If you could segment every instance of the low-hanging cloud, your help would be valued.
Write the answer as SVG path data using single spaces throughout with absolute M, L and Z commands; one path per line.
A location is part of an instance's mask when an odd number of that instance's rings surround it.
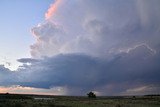
M 9 74 L 12 81 L 11 83 L 8 79 L 7 83 L 3 77 L 1 81 L 2 85 L 8 83 L 8 85 L 19 85 L 25 87 L 29 87 L 49 89 L 56 87 L 65 87 L 65 94 L 70 95 L 83 95 L 90 90 L 94 90 L 100 93 L 104 93 L 102 95 L 138 94 L 144 90 L 136 91 L 131 89 L 139 89 L 141 87 L 150 87 L 145 89 L 145 91 L 140 94 L 153 93 L 159 93 L 159 82 L 160 82 L 159 78 L 160 72 L 159 73 L 160 68 L 158 64 L 160 59 L 159 54 L 155 54 L 153 55 L 151 50 L 144 45 L 135 48 L 131 50 L 127 53 L 123 53 L 115 55 L 111 58 L 103 59 L 98 57 L 94 57 L 82 54 L 61 54 L 56 56 L 50 57 L 45 57 L 41 59 L 24 58 L 17 60 L 24 63 L 21 67 L 17 72 L 13 72 L 9 71 L 6 75 L 6 68 L 1 74 L 6 78 Z M 25 64 L 29 62 L 29 65 Z
M 129 52 L 130 53 L 122 53 L 117 55 L 110 59 L 103 59 L 96 57 L 92 57 L 87 55 L 79 54 L 62 54 L 57 56 L 51 57 L 47 57 L 42 60 L 40 60 L 37 62 L 32 62 L 32 64 L 27 68 L 26 66 L 21 72 L 19 76 L 19 81 L 23 82 L 20 85 L 25 86 L 43 88 L 62 87 L 66 86 L 70 89 L 82 89 L 71 94 L 75 94 L 81 95 L 84 94 L 89 90 L 98 90 L 102 87 L 112 85 L 114 86 L 113 90 L 115 90 L 118 94 L 131 88 L 146 85 L 151 85 L 157 87 L 159 87 L 159 82 L 160 82 L 159 78 L 160 72 L 159 73 L 160 68 L 158 64 L 160 59 L 159 54 L 153 55 L 151 50 L 149 49 L 144 45 L 141 46 L 137 47 Z M 125 88 L 123 87 L 119 87 L 118 84 L 126 84 Z M 108 93 L 106 94 L 113 94 L 114 92 L 115 91 Z M 100 91 L 105 92 L 105 88 Z M 68 95 L 72 93 L 68 92 Z M 25 80 L 29 80 L 28 82 Z M 118 90 L 115 88 L 119 88 Z

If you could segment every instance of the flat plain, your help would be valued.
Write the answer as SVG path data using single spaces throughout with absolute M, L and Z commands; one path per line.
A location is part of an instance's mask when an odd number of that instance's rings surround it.
M 28 95 L 10 94 L 0 94 L 0 107 L 160 107 L 160 96 L 158 95 L 139 96 L 106 96 L 94 98 L 90 98 L 81 96 L 56 96 L 38 95 Z

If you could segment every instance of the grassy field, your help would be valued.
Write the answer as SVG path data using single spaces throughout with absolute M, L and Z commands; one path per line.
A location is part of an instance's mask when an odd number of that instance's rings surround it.
M 92 98 L 82 97 L 56 96 L 47 96 L 29 95 L 11 95 L 1 94 L 0 97 L 0 107 L 160 107 L 160 96 L 140 96 L 132 97 L 134 96 L 112 97 L 102 97 Z

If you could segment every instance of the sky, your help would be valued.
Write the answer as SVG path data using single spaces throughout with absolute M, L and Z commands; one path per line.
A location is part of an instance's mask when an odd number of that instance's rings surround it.
M 38 23 L 44 20 L 44 15 L 47 10 L 52 2 L 54 1 L 52 0 L 39 1 L 37 0 L 10 0 L 12 1 L 6 0 L 1 0 L 0 3 L 0 11 L 2 15 L 1 14 L 0 21 L 1 24 L 0 29 L 0 41 L 1 39 L 0 46 L 0 51 L 1 49 L 0 56 L 0 64 L 4 64 L 5 66 L 11 68 L 9 69 L 14 70 L 18 69 L 16 68 L 21 64 L 16 61 L 18 58 L 25 57 L 30 57 L 30 49 L 29 45 L 33 43 L 34 41 L 34 39 L 31 33 L 30 34 L 30 29 Z
M 0 93 L 10 92 L 11 93 L 25 93 L 38 94 L 61 95 L 86 95 L 86 92 L 93 91 L 98 95 L 135 95 L 156 94 L 160 94 L 160 22 L 160 15 L 159 11 L 160 0 L 154 0 L 92 0 L 47 0 L 43 1 L 29 0 L 16 0 L 12 1 L 6 0 L 0 0 L 0 11 L 2 15 L 0 18 L 1 27 L 0 34 L 0 82 Z

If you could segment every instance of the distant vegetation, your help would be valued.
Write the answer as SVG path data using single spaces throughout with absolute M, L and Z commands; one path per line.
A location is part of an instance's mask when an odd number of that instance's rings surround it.
M 160 94 L 150 94 L 148 95 L 144 95 L 147 96 L 160 96 Z
M 88 98 L 96 98 L 96 94 L 94 92 L 90 92 L 86 95 L 88 95 Z
M 7 93 L 5 94 L 0 94 L 0 99 L 32 99 L 32 97 L 19 94 L 11 94 Z
M 44 95 L 46 96 L 40 95 L 28 95 L 10 94 L 0 94 L 0 107 L 160 107 L 160 96 L 149 95 L 145 96 L 120 96 L 102 97 L 90 98 L 86 97 L 70 96 L 50 96 Z M 90 95 L 92 95 L 91 94 L 87 93 Z M 93 94 L 95 93 L 91 93 Z

